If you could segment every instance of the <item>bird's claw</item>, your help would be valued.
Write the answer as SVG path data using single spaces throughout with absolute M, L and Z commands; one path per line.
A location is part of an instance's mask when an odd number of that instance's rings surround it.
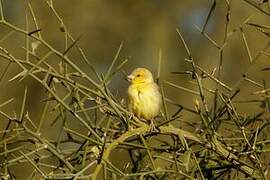
M 149 129 L 150 133 L 156 132 L 160 132 L 159 131 L 152 120 L 151 120 L 149 125 Z

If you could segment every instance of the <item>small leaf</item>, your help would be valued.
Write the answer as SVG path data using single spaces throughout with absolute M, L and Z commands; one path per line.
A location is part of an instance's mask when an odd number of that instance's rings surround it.
M 191 154 L 191 149 L 190 149 L 186 151 L 183 156 L 183 164 L 185 165 L 187 173 L 189 170 L 189 166 Z
M 37 49 L 41 43 L 40 41 L 36 41 L 31 43 L 32 53 L 35 54 L 37 53 L 35 53 Z

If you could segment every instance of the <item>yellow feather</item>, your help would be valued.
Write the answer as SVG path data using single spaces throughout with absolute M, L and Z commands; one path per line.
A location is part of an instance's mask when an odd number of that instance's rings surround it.
M 159 114 L 161 106 L 161 95 L 159 91 L 158 85 L 154 82 L 152 75 L 150 71 L 144 68 L 136 68 L 128 77 L 128 78 L 131 82 L 131 84 L 128 89 L 128 107 L 130 111 L 134 113 L 137 117 L 142 118 L 149 120 L 153 119 L 153 118 Z

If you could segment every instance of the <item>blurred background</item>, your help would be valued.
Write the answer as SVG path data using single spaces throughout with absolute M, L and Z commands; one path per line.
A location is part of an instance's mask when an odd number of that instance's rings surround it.
M 98 73 L 105 73 L 109 67 L 122 41 L 123 46 L 118 59 L 118 64 L 127 59 L 128 63 L 124 67 L 124 72 L 129 73 L 136 67 L 147 67 L 157 76 L 159 53 L 162 52 L 161 61 L 161 83 L 168 81 L 190 89 L 197 90 L 196 86 L 191 83 L 190 75 L 172 74 L 171 72 L 187 71 L 191 69 L 190 64 L 183 59 L 188 57 L 175 29 L 179 28 L 187 43 L 197 64 L 210 73 L 218 66 L 220 58 L 220 51 L 200 33 L 213 2 L 209 0 L 193 0 L 185 1 L 173 0 L 169 1 L 157 0 L 113 0 L 56 0 L 53 4 L 70 33 L 75 39 L 80 37 L 78 43 L 84 51 L 89 61 L 96 69 Z M 251 100 L 258 97 L 251 95 L 252 92 L 263 89 L 244 81 L 237 84 L 245 72 L 248 77 L 262 84 L 263 80 L 269 85 L 269 71 L 261 71 L 261 69 L 270 66 L 269 57 L 262 55 L 251 65 L 239 27 L 242 26 L 253 59 L 267 44 L 270 38 L 257 29 L 243 23 L 247 22 L 267 25 L 269 32 L 270 18 L 245 2 L 246 1 L 232 1 L 230 12 L 230 21 L 228 27 L 228 39 L 223 51 L 223 64 L 220 79 L 231 88 L 235 86 L 246 87 L 241 89 L 241 93 L 236 100 Z M 9 62 L 0 58 L 0 75 L 5 74 L 0 83 L 0 103 L 14 97 L 13 108 L 8 107 L 2 109 L 12 114 L 20 109 L 25 86 L 28 86 L 28 94 L 32 97 L 27 100 L 27 109 L 32 119 L 40 117 L 45 90 L 33 79 L 27 78 L 22 81 L 15 80 L 10 82 L 8 80 L 21 71 L 14 63 L 9 68 L 6 74 L 3 73 Z M 30 1 L 36 16 L 43 38 L 55 48 L 61 52 L 65 50 L 65 45 L 64 33 L 60 31 L 60 25 L 45 0 Z M 15 0 L 3 0 L 4 15 L 7 21 L 21 28 L 26 29 L 26 10 L 28 13 L 29 31 L 35 30 L 29 11 L 27 1 Z M 218 1 L 211 17 L 206 27 L 205 31 L 215 42 L 221 46 L 224 40 L 227 8 L 226 1 Z M 25 37 L 17 33 L 13 33 L 7 38 L 1 41 L 0 45 L 6 48 L 15 56 L 21 59 L 25 58 Z M 193 109 L 194 107 L 193 100 L 197 97 L 164 84 L 163 84 L 165 96 L 180 104 Z M 128 84 L 123 73 L 118 73 L 113 78 L 109 86 L 110 90 L 115 94 L 118 99 L 126 99 L 126 91 Z M 260 103 L 242 104 L 235 105 L 241 113 L 253 114 L 262 108 Z M 79 53 L 72 49 L 68 54 L 71 60 L 87 73 L 91 71 L 89 66 L 85 66 Z M 9 29 L 0 25 L 0 39 L 9 33 Z M 215 83 L 206 79 L 204 82 L 210 90 L 215 88 Z M 190 114 L 182 117 L 183 121 L 196 121 Z M 58 63 L 53 57 L 48 60 L 57 67 Z M 208 103 L 213 103 L 213 96 L 209 94 L 207 98 Z M 169 113 L 173 114 L 176 109 L 169 105 Z M 0 116 L 0 128 L 7 126 L 2 120 Z M 43 132 L 49 136 L 54 137 L 52 132 Z M 44 54 L 43 50 L 39 49 L 37 53 Z M 47 128 L 51 122 L 47 122 Z M 269 47 L 265 52 L 269 51 Z
M 184 60 L 186 54 L 175 28 L 179 28 L 188 44 L 196 62 L 210 73 L 219 64 L 219 50 L 200 33 L 212 4 L 210 0 L 191 0 L 186 2 L 174 1 L 167 2 L 158 0 L 143 1 L 119 0 L 114 1 L 98 0 L 83 0 L 79 2 L 75 0 L 64 1 L 64 0 L 54 1 L 54 6 L 66 25 L 68 30 L 75 38 L 80 37 L 78 44 L 84 49 L 87 57 L 99 73 L 105 73 L 123 40 L 124 45 L 119 58 L 119 62 L 128 59 L 128 63 L 124 68 L 128 74 L 135 67 L 146 67 L 152 70 L 156 76 L 158 63 L 159 51 L 162 50 L 161 79 L 172 81 L 185 87 L 194 88 L 188 81 L 189 77 L 185 75 L 174 75 L 170 72 L 189 70 L 190 66 Z M 260 24 L 269 24 L 269 18 L 243 1 L 233 1 L 231 7 L 230 21 L 228 31 L 230 35 L 227 45 L 224 49 L 221 79 L 230 86 L 233 86 L 246 70 L 249 65 L 248 55 L 243 40 L 239 31 L 232 33 L 249 18 L 248 22 L 252 22 Z M 51 45 L 60 51 L 64 51 L 64 35 L 60 30 L 60 24 L 44 0 L 31 1 L 34 11 L 43 36 Z M 206 28 L 206 33 L 216 42 L 221 45 L 223 43 L 227 8 L 225 1 L 218 2 Z M 9 1 L 3 0 L 4 15 L 8 21 L 20 27 L 25 28 L 25 13 L 28 7 L 26 2 L 18 0 Z M 267 44 L 268 40 L 263 34 L 254 28 L 246 25 L 242 27 L 246 34 L 248 44 L 253 58 Z M 23 84 L 19 82 L 11 82 L 6 81 L 18 72 L 15 66 L 6 75 L 0 85 L 1 97 L 21 97 Z M 25 56 L 25 41 L 23 36 L 14 33 L 1 43 L 17 56 Z M 120 96 L 125 98 L 125 90 L 128 84 L 121 75 L 117 75 L 111 84 L 112 90 L 119 91 Z M 172 88 L 166 88 L 167 95 L 171 95 L 179 101 L 185 102 L 185 98 L 191 98 L 184 94 L 184 98 L 179 91 L 175 97 Z M 29 90 L 34 89 L 34 94 L 39 100 L 40 90 L 35 82 L 28 79 Z M 268 63 L 267 57 L 261 56 L 257 62 L 252 67 L 258 66 L 263 67 Z M 269 74 L 268 72 L 262 73 L 259 68 L 255 70 L 254 78 L 260 80 Z M 70 51 L 69 55 L 78 65 L 80 61 L 78 53 Z M 0 27 L 2 38 L 9 32 L 7 28 Z M 0 72 L 4 69 L 7 62 L 1 60 Z M 35 29 L 28 13 L 31 27 L 29 31 Z M 91 71 L 87 66 L 84 71 Z M 37 100 L 33 103 L 40 104 Z
M 175 75 L 170 72 L 190 70 L 190 65 L 184 61 L 186 54 L 185 50 L 176 32 L 176 28 L 180 29 L 191 51 L 195 62 L 210 73 L 218 65 L 220 57 L 219 50 L 200 33 L 212 4 L 212 1 L 201 0 L 201 1 L 191 0 L 187 2 L 173 1 L 168 2 L 162 1 L 128 1 L 82 0 L 79 3 L 75 0 L 71 0 L 67 3 L 61 0 L 54 1 L 54 6 L 62 18 L 68 29 L 74 38 L 80 37 L 78 44 L 84 49 L 87 57 L 99 73 L 105 73 L 113 59 L 122 41 L 124 45 L 120 53 L 119 63 L 128 58 L 128 63 L 124 68 L 128 74 L 135 67 L 146 67 L 152 70 L 155 75 L 157 74 L 159 51 L 162 50 L 161 73 L 161 79 L 170 81 L 192 89 L 194 85 L 190 84 L 188 75 Z M 247 70 L 254 72 L 251 78 L 260 81 L 270 73 L 260 72 L 260 68 L 265 67 L 269 60 L 266 56 L 261 56 L 250 68 L 248 55 L 243 40 L 239 31 L 233 32 L 233 30 L 238 28 L 249 18 L 248 22 L 269 25 L 269 18 L 243 1 L 233 1 L 231 7 L 230 21 L 228 31 L 230 35 L 223 54 L 223 66 L 220 80 L 232 87 Z M 59 23 L 45 1 L 40 0 L 31 2 L 34 11 L 43 36 L 51 45 L 60 51 L 64 51 L 64 35 L 60 30 Z M 206 28 L 206 33 L 216 42 L 221 45 L 223 43 L 227 8 L 225 1 L 220 1 L 216 6 Z M 28 6 L 24 1 L 15 0 L 9 1 L 3 1 L 4 15 L 8 21 L 20 27 L 25 28 L 25 12 Z M 15 96 L 20 99 L 23 92 L 20 88 L 24 88 L 24 84 L 20 82 L 11 82 L 6 81 L 19 72 L 15 65 L 8 72 L 0 85 L 1 98 Z M 251 53 L 253 57 L 266 45 L 269 39 L 253 27 L 245 25 L 243 27 Z M 16 55 L 25 57 L 25 41 L 23 36 L 14 33 L 1 43 Z M 124 75 L 117 74 L 110 85 L 113 91 L 118 93 L 121 98 L 125 97 L 126 89 L 128 84 L 124 79 Z M 38 105 L 42 90 L 36 82 L 27 79 L 29 89 L 34 91 L 32 100 L 33 108 L 37 108 L 32 113 L 38 112 Z M 177 101 L 189 103 L 190 96 L 177 92 L 175 97 L 175 89 L 165 87 L 167 96 L 172 97 Z M 77 52 L 70 51 L 69 55 L 79 66 L 81 61 Z M 2 37 L 9 33 L 8 29 L 2 27 L 1 33 Z M 8 62 L 2 60 L 0 68 L 3 71 Z M 84 67 L 85 72 L 91 71 L 89 67 Z M 29 31 L 34 29 L 33 22 L 29 20 L 32 25 Z

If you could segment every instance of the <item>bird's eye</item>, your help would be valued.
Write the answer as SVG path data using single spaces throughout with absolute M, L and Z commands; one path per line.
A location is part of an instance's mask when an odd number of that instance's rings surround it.
M 137 73 L 137 77 L 140 77 L 142 75 L 138 74 Z

